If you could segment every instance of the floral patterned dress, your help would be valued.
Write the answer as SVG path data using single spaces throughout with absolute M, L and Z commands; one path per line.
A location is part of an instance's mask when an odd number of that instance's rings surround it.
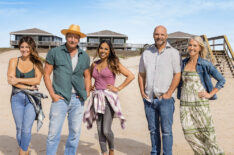
M 204 155 L 214 155 L 218 154 L 222 155 L 224 154 L 222 149 L 220 149 L 216 142 L 216 137 L 212 117 L 209 105 L 209 100 L 205 98 L 200 98 L 198 95 L 199 92 L 205 91 L 205 90 L 200 80 L 200 78 L 197 72 L 183 71 L 182 76 L 183 84 L 181 92 L 180 107 L 180 117 L 185 138 L 192 148 L 195 154 Z

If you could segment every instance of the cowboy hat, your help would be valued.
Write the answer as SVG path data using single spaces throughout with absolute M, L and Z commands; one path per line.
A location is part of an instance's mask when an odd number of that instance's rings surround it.
M 84 33 L 80 32 L 80 26 L 78 25 L 73 24 L 71 25 L 70 25 L 69 29 L 65 29 L 61 30 L 61 32 L 64 36 L 65 35 L 68 33 L 78 34 L 80 37 L 81 38 L 85 38 L 86 36 Z

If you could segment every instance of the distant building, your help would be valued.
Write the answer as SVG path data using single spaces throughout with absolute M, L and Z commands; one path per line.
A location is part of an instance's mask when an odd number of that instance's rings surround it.
M 195 35 L 179 31 L 178 31 L 176 32 L 175 32 L 168 34 L 168 41 L 171 43 L 173 43 L 177 41 L 180 41 L 191 38 L 192 36 L 196 36 Z
M 36 28 L 32 28 L 32 29 L 21 30 L 19 31 L 11 32 L 10 35 L 10 45 L 16 48 L 18 47 L 18 43 L 20 39 L 24 36 L 31 36 L 34 40 L 36 43 L 37 47 L 44 48 L 52 48 L 58 46 L 62 44 L 62 38 L 54 35 L 50 33 Z
M 128 49 L 126 42 L 127 39 L 128 41 L 128 36 L 126 35 L 115 32 L 108 30 L 105 30 L 101 31 L 92 33 L 88 33 L 87 35 L 87 39 L 86 48 L 89 49 L 94 49 L 98 48 L 99 43 L 103 40 L 110 40 L 112 44 L 115 49 Z
M 182 31 L 178 31 L 176 32 L 175 32 L 168 34 L 168 38 L 167 41 L 175 48 L 180 51 L 182 55 L 185 55 L 186 54 L 189 37 L 190 39 L 192 36 L 196 36 L 195 35 L 187 33 L 181 32 Z

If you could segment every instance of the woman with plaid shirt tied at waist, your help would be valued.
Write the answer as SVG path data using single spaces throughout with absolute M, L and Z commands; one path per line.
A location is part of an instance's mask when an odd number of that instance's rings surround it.
M 87 128 L 91 128 L 94 120 L 96 120 L 99 139 L 100 146 L 102 151 L 103 155 L 107 155 L 106 141 L 108 142 L 109 150 L 109 155 L 114 155 L 114 137 L 113 133 L 111 129 L 112 121 L 114 116 L 120 118 L 122 128 L 124 128 L 124 124 L 125 120 L 122 114 L 118 97 L 117 93 L 125 87 L 134 79 L 134 75 L 119 62 L 119 58 L 115 54 L 114 50 L 110 41 L 108 40 L 103 40 L 99 45 L 97 52 L 97 55 L 99 55 L 100 60 L 94 62 L 91 67 L 91 74 L 95 81 L 93 89 L 94 90 L 88 104 L 87 110 L 84 114 L 84 121 L 87 125 Z M 120 86 L 116 87 L 114 86 L 116 74 L 123 74 L 126 78 L 125 80 Z
M 8 78 L 8 83 L 12 86 L 11 105 L 12 111 L 16 126 L 17 131 L 16 136 L 19 147 L 19 155 L 29 155 L 29 146 L 31 139 L 31 132 L 34 120 L 36 119 L 39 120 L 38 129 L 41 127 L 44 116 L 41 105 L 40 99 L 47 97 L 37 91 L 37 85 L 39 85 L 43 74 L 43 65 L 37 51 L 35 42 L 32 37 L 25 36 L 20 39 L 19 44 L 19 48 L 21 55 L 20 57 L 10 59 L 9 64 L 7 76 Z

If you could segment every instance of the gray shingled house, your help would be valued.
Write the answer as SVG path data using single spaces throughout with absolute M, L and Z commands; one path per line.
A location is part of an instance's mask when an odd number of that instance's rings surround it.
M 87 49 L 94 49 L 98 48 L 99 42 L 105 39 L 106 40 L 110 40 L 112 43 L 114 48 L 117 49 L 126 49 L 128 48 L 126 42 L 126 41 L 128 38 L 128 36 L 126 35 L 115 32 L 109 30 L 105 30 L 101 31 L 92 33 L 88 33 L 87 36 L 87 46 L 86 44 Z
M 58 46 L 62 44 L 62 38 L 54 35 L 50 33 L 36 28 L 31 28 L 33 29 L 19 30 L 21 31 L 10 32 L 10 45 L 16 48 L 18 47 L 18 43 L 20 39 L 24 36 L 31 36 L 34 40 L 36 43 L 37 47 L 42 48 L 52 48 Z
M 182 55 L 185 55 L 186 53 L 188 42 L 189 38 L 193 37 L 191 36 L 195 36 L 195 35 L 187 33 L 181 32 L 182 31 L 178 31 L 176 32 L 175 32 L 168 34 L 168 38 L 167 41 L 175 48 L 180 51 Z

